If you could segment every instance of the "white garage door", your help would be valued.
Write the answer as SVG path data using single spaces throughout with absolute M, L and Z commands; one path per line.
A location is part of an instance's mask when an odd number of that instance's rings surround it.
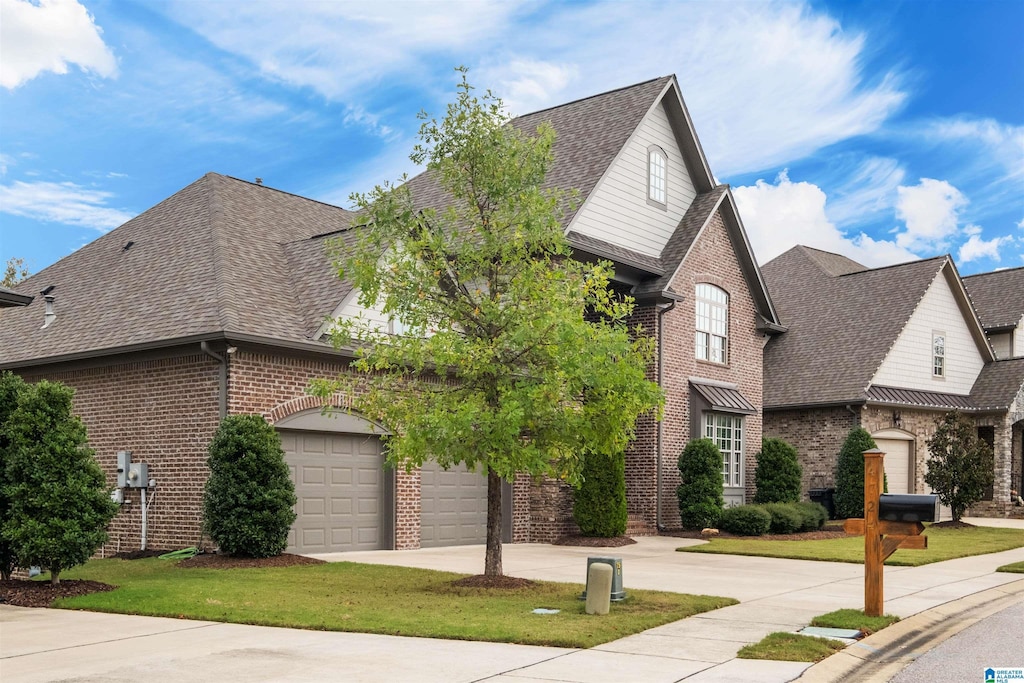
M 463 465 L 457 465 L 446 471 L 433 462 L 427 462 L 421 470 L 421 547 L 436 547 L 486 543 L 487 502 L 487 480 L 481 473 L 467 471 Z
M 879 449 L 885 452 L 884 467 L 887 480 L 889 493 L 910 493 L 911 451 L 912 441 L 891 439 L 884 439 L 874 438 Z
M 289 534 L 288 551 L 298 553 L 319 553 L 383 548 L 384 494 L 383 458 L 379 437 L 372 436 L 281 430 L 281 436 L 286 460 L 295 483 L 297 502 L 296 509 L 297 517 Z

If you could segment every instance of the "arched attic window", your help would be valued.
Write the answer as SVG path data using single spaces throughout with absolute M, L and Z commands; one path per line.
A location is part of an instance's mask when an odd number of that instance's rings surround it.
M 664 150 L 656 145 L 650 145 L 648 149 L 648 195 L 647 200 L 648 204 L 667 210 L 667 156 Z

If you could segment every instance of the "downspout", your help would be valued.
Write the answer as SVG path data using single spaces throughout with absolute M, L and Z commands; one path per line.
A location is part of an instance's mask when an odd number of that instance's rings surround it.
M 660 533 L 663 529 L 661 500 L 662 492 L 662 462 L 664 417 L 657 423 L 656 445 L 656 531 Z M 663 315 L 675 307 L 677 301 L 673 300 L 666 306 L 659 308 L 657 337 L 658 345 L 658 373 L 657 380 L 659 388 L 663 388 L 664 371 L 663 370 L 664 349 L 663 338 Z
M 202 352 L 215 360 L 219 363 L 219 419 L 222 420 L 227 416 L 227 391 L 228 369 L 227 359 L 223 356 L 212 351 L 207 341 L 201 341 L 201 348 Z

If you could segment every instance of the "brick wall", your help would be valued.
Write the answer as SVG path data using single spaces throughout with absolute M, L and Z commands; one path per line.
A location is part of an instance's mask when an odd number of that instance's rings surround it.
M 685 298 L 664 316 L 664 387 L 667 398 L 663 429 L 662 496 L 663 525 L 670 528 L 680 526 L 675 490 L 679 483 L 677 459 L 688 441 L 702 435 L 691 433 L 690 396 L 689 378 L 694 377 L 737 384 L 744 397 L 760 411 L 762 402 L 763 354 L 765 338 L 757 329 L 757 310 L 721 215 L 716 213 L 692 248 L 682 268 L 672 282 L 673 289 Z M 726 291 L 729 297 L 728 363 L 724 365 L 697 360 L 695 356 L 695 286 L 700 283 L 710 283 Z M 753 497 L 755 456 L 760 449 L 763 419 L 759 413 L 744 417 L 745 495 L 748 501 Z
M 765 437 L 780 438 L 796 448 L 802 468 L 802 496 L 807 498 L 809 488 L 826 487 L 830 488 L 835 486 L 835 472 L 841 447 L 848 434 L 860 422 L 859 411 L 855 414 L 843 407 L 800 410 L 768 411 L 764 412 L 764 433 Z
M 150 477 L 157 480 L 157 488 L 152 492 L 148 518 L 148 548 L 173 549 L 200 543 L 202 494 L 207 475 L 206 449 L 218 423 L 218 364 L 207 356 L 197 353 L 182 357 L 118 363 L 86 369 L 44 369 L 21 372 L 26 381 L 45 379 L 63 382 L 75 389 L 74 409 L 88 428 L 89 443 L 106 475 L 109 487 L 116 485 L 116 451 L 131 450 L 134 462 L 148 463 Z M 101 556 L 139 549 L 141 539 L 140 491 L 127 488 L 124 505 L 110 527 L 110 539 L 100 552 Z

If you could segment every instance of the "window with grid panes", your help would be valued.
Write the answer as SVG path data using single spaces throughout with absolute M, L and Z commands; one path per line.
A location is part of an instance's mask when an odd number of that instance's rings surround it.
M 667 158 L 664 151 L 660 148 L 656 146 L 651 146 L 648 151 L 649 155 L 649 172 L 648 199 L 662 206 L 663 209 L 667 202 Z
M 945 341 L 944 334 L 936 333 L 933 336 L 933 377 L 944 377 L 945 373 Z
M 723 290 L 713 285 L 702 283 L 696 286 L 695 298 L 696 318 L 696 358 L 723 364 L 727 363 L 728 317 L 728 294 Z
M 704 414 L 705 436 L 713 441 L 721 451 L 723 456 L 722 473 L 724 487 L 741 487 L 743 478 L 743 417 L 734 415 L 708 412 Z

